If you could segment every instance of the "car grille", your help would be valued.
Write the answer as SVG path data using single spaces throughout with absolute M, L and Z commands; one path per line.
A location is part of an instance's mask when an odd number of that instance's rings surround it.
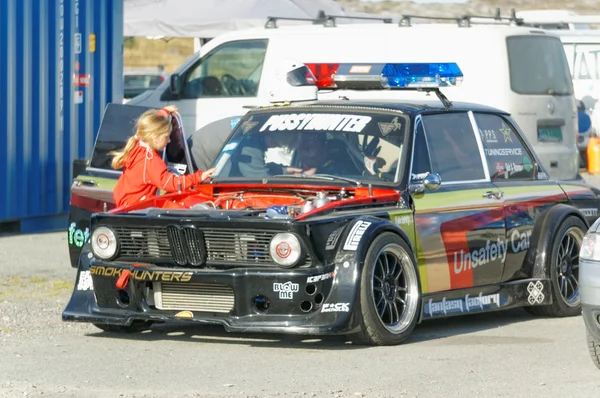
M 156 308 L 166 310 L 183 310 L 222 313 L 228 313 L 234 308 L 234 292 L 229 286 L 212 284 L 196 283 L 166 283 L 155 283 L 155 289 L 158 295 Z
M 191 226 L 180 226 L 170 225 L 165 227 L 112 227 L 119 239 L 119 251 L 117 260 L 143 261 L 167 264 L 198 267 L 205 264 L 224 265 L 232 265 L 239 263 L 254 265 L 276 265 L 270 256 L 269 245 L 272 238 L 277 232 L 260 232 L 248 230 L 237 230 L 215 229 L 205 230 Z M 308 255 L 303 265 L 311 265 L 311 259 Z

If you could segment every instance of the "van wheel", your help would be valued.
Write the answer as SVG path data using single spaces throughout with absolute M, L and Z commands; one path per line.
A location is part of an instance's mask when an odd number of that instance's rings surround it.
M 349 336 L 352 341 L 358 344 L 379 345 L 393 345 L 398 344 L 407 339 L 418 321 L 421 295 L 418 272 L 414 255 L 406 242 L 393 233 L 384 233 L 375 238 L 367 253 L 360 283 L 359 302 L 354 311 L 354 316 L 360 320 L 361 331 Z
M 143 331 L 149 329 L 153 322 L 151 321 L 135 320 L 129 325 L 120 325 L 106 324 L 94 323 L 93 325 L 102 330 L 106 332 L 119 333 L 135 333 Z
M 531 314 L 544 316 L 557 317 L 575 316 L 580 314 L 581 310 L 578 281 L 579 277 L 579 253 L 585 232 L 587 229 L 582 220 L 575 216 L 569 216 L 562 223 L 556 233 L 553 242 L 550 260 L 550 278 L 552 290 L 553 303 L 550 305 L 529 307 L 525 307 Z
M 598 340 L 593 336 L 586 329 L 587 340 L 588 344 L 588 348 L 592 361 L 597 368 L 600 369 L 600 341 Z

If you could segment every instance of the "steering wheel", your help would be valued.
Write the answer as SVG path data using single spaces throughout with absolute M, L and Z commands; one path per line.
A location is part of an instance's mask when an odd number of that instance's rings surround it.
M 246 94 L 245 90 L 243 86 L 236 78 L 229 74 L 225 74 L 221 77 L 221 81 L 231 96 L 232 95 L 244 95 Z

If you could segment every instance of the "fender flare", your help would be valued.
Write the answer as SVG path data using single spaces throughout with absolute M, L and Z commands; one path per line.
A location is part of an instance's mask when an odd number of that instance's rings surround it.
M 347 299 L 354 305 L 358 302 L 360 282 L 366 255 L 374 239 L 382 233 L 389 232 L 396 234 L 399 238 L 404 240 L 409 247 L 416 266 L 416 254 L 413 246 L 406 233 L 397 225 L 388 220 L 378 218 L 362 217 L 354 220 L 346 226 L 343 237 L 338 248 L 338 255 L 348 254 L 353 253 L 354 263 L 355 268 L 353 274 L 356 276 L 351 280 L 345 281 L 352 284 L 351 289 L 347 290 Z M 353 241 L 353 231 L 359 222 L 362 224 L 366 222 L 370 223 L 354 249 L 350 250 L 346 248 L 348 243 Z M 348 322 L 349 330 L 353 330 L 358 327 L 359 321 L 353 312 Z M 417 277 L 419 277 L 417 269 Z
M 531 240 L 532 244 L 528 250 L 525 259 L 525 267 L 526 274 L 533 278 L 549 278 L 549 272 L 548 257 L 552 251 L 552 245 L 556 232 L 561 224 L 567 217 L 572 216 L 578 217 L 589 230 L 589 224 L 586 219 L 577 208 L 569 205 L 561 204 L 557 204 L 546 211 L 536 222 L 532 233 Z

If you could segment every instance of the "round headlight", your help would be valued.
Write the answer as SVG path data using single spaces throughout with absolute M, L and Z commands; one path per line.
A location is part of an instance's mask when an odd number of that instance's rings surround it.
M 105 260 L 110 259 L 116 254 L 117 250 L 117 240 L 115 235 L 113 231 L 106 227 L 101 226 L 94 230 L 91 236 L 91 244 L 94 254 L 98 257 Z
M 298 261 L 302 253 L 300 241 L 296 236 L 290 233 L 279 233 L 273 237 L 270 243 L 270 252 L 271 256 L 276 263 L 282 266 L 294 266 Z

